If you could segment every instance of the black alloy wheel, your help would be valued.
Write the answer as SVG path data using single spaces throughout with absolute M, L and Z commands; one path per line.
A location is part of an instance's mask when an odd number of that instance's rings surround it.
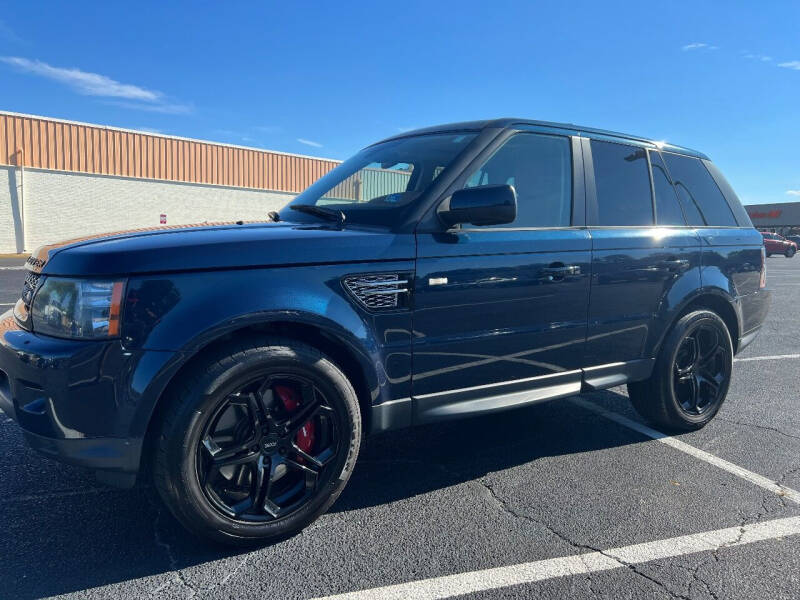
M 362 432 L 359 402 L 354 387 L 336 363 L 315 348 L 294 339 L 253 337 L 219 346 L 198 358 L 169 389 L 158 417 L 152 452 L 152 471 L 155 488 L 171 512 L 187 529 L 204 538 L 232 545 L 250 545 L 283 539 L 297 533 L 321 515 L 334 503 L 348 482 L 359 453 Z
M 225 398 L 207 421 L 197 448 L 197 472 L 198 482 L 212 505 L 224 515 L 245 521 L 267 521 L 286 517 L 307 502 L 331 477 L 329 466 L 340 450 L 340 435 L 334 415 L 335 411 L 318 388 L 309 380 L 295 375 L 277 374 L 250 383 Z
M 722 343 L 722 335 L 715 323 L 700 323 L 687 333 L 680 345 L 674 361 L 674 374 L 673 387 L 675 396 L 682 410 L 690 415 L 699 416 L 715 407 L 720 400 L 721 392 L 726 389 L 731 373 L 729 351 Z
M 683 315 L 676 321 L 662 343 L 649 379 L 628 383 L 629 397 L 635 409 L 646 420 L 664 431 L 689 431 L 702 428 L 716 415 L 726 398 L 732 373 L 733 345 L 727 325 L 719 315 L 707 309 L 699 309 Z

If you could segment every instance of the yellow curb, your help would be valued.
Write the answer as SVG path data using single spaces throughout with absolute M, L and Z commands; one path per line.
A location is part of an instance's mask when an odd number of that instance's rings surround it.
M 25 259 L 31 255 L 28 253 L 15 254 L 11 253 L 0 253 L 0 259 L 17 258 L 21 259 Z

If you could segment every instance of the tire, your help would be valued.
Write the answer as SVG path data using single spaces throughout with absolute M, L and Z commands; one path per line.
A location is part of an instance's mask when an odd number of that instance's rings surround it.
M 768 252 L 767 251 L 766 256 L 768 258 L 772 256 L 772 253 Z
M 261 544 L 286 538 L 302 530 L 328 509 L 338 497 L 348 481 L 357 458 L 361 440 L 361 418 L 356 391 L 341 370 L 330 359 L 312 347 L 291 339 L 252 339 L 218 348 L 191 367 L 170 390 L 164 400 L 168 403 L 161 417 L 153 457 L 153 480 L 158 493 L 173 515 L 191 532 L 204 538 L 230 545 Z M 287 505 L 270 495 L 284 486 L 283 497 L 292 494 L 294 504 Z M 290 398 L 294 404 L 290 407 L 285 395 L 293 382 L 298 382 L 299 391 Z M 312 444 L 327 447 L 319 453 L 307 443 L 310 437 Z M 300 454 L 301 435 L 305 453 Z M 247 499 L 232 501 L 245 493 Z
M 629 396 L 634 407 L 644 419 L 659 428 L 670 431 L 690 431 L 702 428 L 716 415 L 725 400 L 730 382 L 733 354 L 733 347 L 729 331 L 723 320 L 714 312 L 707 310 L 697 310 L 684 315 L 675 323 L 663 343 L 656 361 L 653 372 L 648 380 L 628 384 Z M 714 334 L 718 343 L 714 349 L 710 349 Z M 697 360 L 693 359 L 692 347 L 697 348 Z
M 796 251 L 794 247 L 788 247 L 784 254 L 786 258 L 791 258 L 795 255 Z

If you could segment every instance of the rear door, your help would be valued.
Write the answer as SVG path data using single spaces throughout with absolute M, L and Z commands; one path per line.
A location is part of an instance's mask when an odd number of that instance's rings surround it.
M 418 421 L 429 421 L 465 413 L 484 412 L 545 397 L 570 394 L 580 390 L 589 288 L 590 238 L 584 226 L 584 195 L 580 145 L 569 136 L 568 132 L 516 132 L 488 156 L 479 157 L 455 187 L 512 184 L 518 195 L 518 219 L 508 225 L 479 227 L 468 225 L 446 231 L 417 232 L 418 255 L 414 299 L 413 374 L 412 383 Z
M 700 238 L 702 253 L 701 283 L 704 290 L 721 293 L 734 299 L 741 307 L 742 321 L 739 325 L 738 335 L 745 335 L 762 322 L 765 303 L 755 297 L 760 288 L 762 236 L 754 230 L 747 214 L 730 186 L 716 167 L 710 161 L 690 156 L 664 152 L 664 158 L 690 225 L 695 227 Z M 772 234 L 773 244 L 780 244 L 779 236 Z M 784 248 L 779 246 L 771 252 L 785 252 Z M 751 304 L 760 308 L 750 309 Z
M 594 373 L 600 376 L 605 369 L 614 372 L 624 371 L 633 377 L 647 376 L 651 365 L 649 358 L 665 325 L 661 318 L 670 307 L 699 285 L 700 243 L 696 231 L 688 227 L 658 149 L 648 144 L 623 143 L 615 139 L 584 140 L 585 160 L 587 167 L 587 212 L 593 244 L 591 295 L 587 339 L 587 368 L 587 381 L 591 382 Z

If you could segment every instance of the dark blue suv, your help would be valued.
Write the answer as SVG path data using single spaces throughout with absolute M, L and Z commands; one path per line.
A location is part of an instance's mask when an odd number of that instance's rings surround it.
M 40 248 L 29 260 L 22 298 L 0 323 L 0 407 L 20 425 L 29 444 L 49 456 L 95 469 L 104 481 L 130 486 L 146 470 L 174 515 L 192 532 L 231 544 L 279 538 L 304 527 L 334 503 L 350 476 L 364 434 L 501 410 L 627 383 L 631 402 L 646 420 L 669 431 L 697 429 L 713 418 L 727 395 L 734 355 L 757 335 L 768 307 L 763 241 L 719 170 L 701 153 L 636 137 L 562 124 L 503 119 L 441 126 L 403 134 L 368 147 L 332 171 L 263 223 L 233 223 L 117 233 Z

